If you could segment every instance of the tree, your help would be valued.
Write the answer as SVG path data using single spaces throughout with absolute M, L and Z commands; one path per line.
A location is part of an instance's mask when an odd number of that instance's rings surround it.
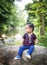
M 40 34 L 43 35 L 45 34 L 45 20 L 47 13 L 47 1 L 45 0 L 38 0 L 40 1 L 37 0 L 33 0 L 33 3 L 30 3 L 25 6 L 25 10 L 29 11 L 28 12 L 28 16 L 29 14 L 28 20 L 30 20 L 30 18 L 34 19 L 34 18 L 39 20 L 37 21 L 41 27 L 40 30 Z
M 13 26 L 14 28 L 15 24 L 16 26 L 18 21 L 17 16 L 17 11 L 16 13 L 17 9 L 17 6 L 14 5 L 14 0 L 0 0 L 0 32 L 2 33 L 3 31 L 3 34 L 5 30 L 6 31 L 9 26 Z M 2 30 L 2 31 L 1 32 L 1 30 Z

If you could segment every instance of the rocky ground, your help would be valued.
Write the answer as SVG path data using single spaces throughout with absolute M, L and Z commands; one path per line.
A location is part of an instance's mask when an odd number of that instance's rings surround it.
M 47 65 L 47 48 L 46 48 L 42 46 L 35 46 L 35 48 L 34 52 L 33 52 L 31 57 L 33 58 L 31 60 L 27 59 L 25 55 L 27 51 L 27 50 L 24 51 L 23 56 L 21 60 L 16 60 L 12 59 L 17 55 L 17 52 L 19 48 L 19 46 L 8 46 L 4 47 L 0 47 L 0 65 Z

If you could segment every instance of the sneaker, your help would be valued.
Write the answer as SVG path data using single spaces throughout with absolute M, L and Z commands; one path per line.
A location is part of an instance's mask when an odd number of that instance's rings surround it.
M 16 60 L 21 59 L 21 57 L 19 56 L 17 56 L 13 59 Z
M 26 53 L 26 57 L 30 59 L 31 59 L 31 55 L 27 54 Z

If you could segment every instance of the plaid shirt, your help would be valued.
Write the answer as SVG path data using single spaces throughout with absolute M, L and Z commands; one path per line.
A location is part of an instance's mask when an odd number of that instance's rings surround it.
M 34 42 L 36 38 L 36 35 L 34 33 L 31 35 L 29 36 L 26 32 L 23 36 L 24 42 L 23 40 L 23 45 L 27 45 L 28 46 L 36 44 Z

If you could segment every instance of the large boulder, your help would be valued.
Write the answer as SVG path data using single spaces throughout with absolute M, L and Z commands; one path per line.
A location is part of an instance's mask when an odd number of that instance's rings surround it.
M 0 49 L 0 63 L 8 65 L 47 65 L 47 48 L 43 47 L 44 46 L 39 46 L 35 45 L 35 47 L 34 51 L 31 56 L 33 58 L 31 60 L 27 59 L 25 55 L 28 50 L 25 50 L 24 52 L 21 60 L 14 60 L 14 58 L 17 54 L 19 47 L 20 46 L 12 46 L 4 47 Z

